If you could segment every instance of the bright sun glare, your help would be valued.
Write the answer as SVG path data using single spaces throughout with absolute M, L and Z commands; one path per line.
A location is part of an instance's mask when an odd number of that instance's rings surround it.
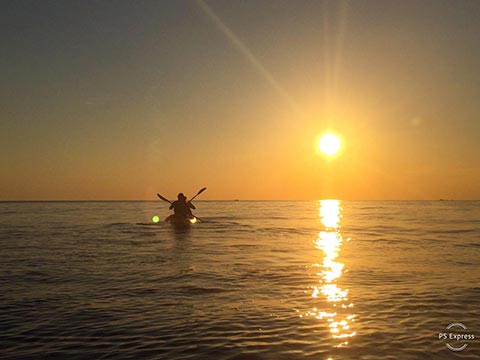
M 326 134 L 321 137 L 318 143 L 318 147 L 321 152 L 326 155 L 330 156 L 334 155 L 340 150 L 341 144 L 340 139 L 335 135 L 328 133 L 330 134 Z

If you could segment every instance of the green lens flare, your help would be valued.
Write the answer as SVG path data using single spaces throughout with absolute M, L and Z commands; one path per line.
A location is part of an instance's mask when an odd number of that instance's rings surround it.
M 160 219 L 158 216 L 153 216 L 152 220 L 154 223 L 158 223 Z

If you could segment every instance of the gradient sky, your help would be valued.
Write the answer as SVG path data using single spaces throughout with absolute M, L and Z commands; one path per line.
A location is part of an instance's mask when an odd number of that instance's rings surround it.
M 0 74 L 0 200 L 51 199 L 154 199 L 157 192 L 173 199 L 179 190 L 192 195 L 202 186 L 209 187 L 202 199 L 480 199 L 480 1 L 193 1 L 2 1 L 0 5 Z M 342 152 L 329 160 L 317 153 L 316 140 L 325 131 L 334 131 L 343 141 Z

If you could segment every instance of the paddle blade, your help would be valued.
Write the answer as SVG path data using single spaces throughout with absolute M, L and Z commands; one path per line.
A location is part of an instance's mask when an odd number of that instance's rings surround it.
M 199 191 L 196 195 L 191 198 L 190 201 L 192 201 L 194 199 L 208 188 L 205 187 L 200 190 Z
M 158 193 L 157 194 L 157 195 L 160 199 L 170 203 L 171 205 L 171 201 L 167 199 Z

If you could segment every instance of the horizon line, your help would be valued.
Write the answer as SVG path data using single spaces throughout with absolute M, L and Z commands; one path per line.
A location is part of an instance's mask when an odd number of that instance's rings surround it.
M 441 198 L 435 199 L 350 199 L 328 198 L 322 199 L 203 199 L 195 200 L 195 202 L 245 202 L 250 201 L 265 202 L 269 201 L 284 202 L 290 201 L 291 202 L 303 202 L 327 200 L 348 201 L 448 201 L 480 201 L 480 199 L 445 199 Z M 158 202 L 158 199 L 12 199 L 4 200 L 0 199 L 0 203 L 17 202 Z

